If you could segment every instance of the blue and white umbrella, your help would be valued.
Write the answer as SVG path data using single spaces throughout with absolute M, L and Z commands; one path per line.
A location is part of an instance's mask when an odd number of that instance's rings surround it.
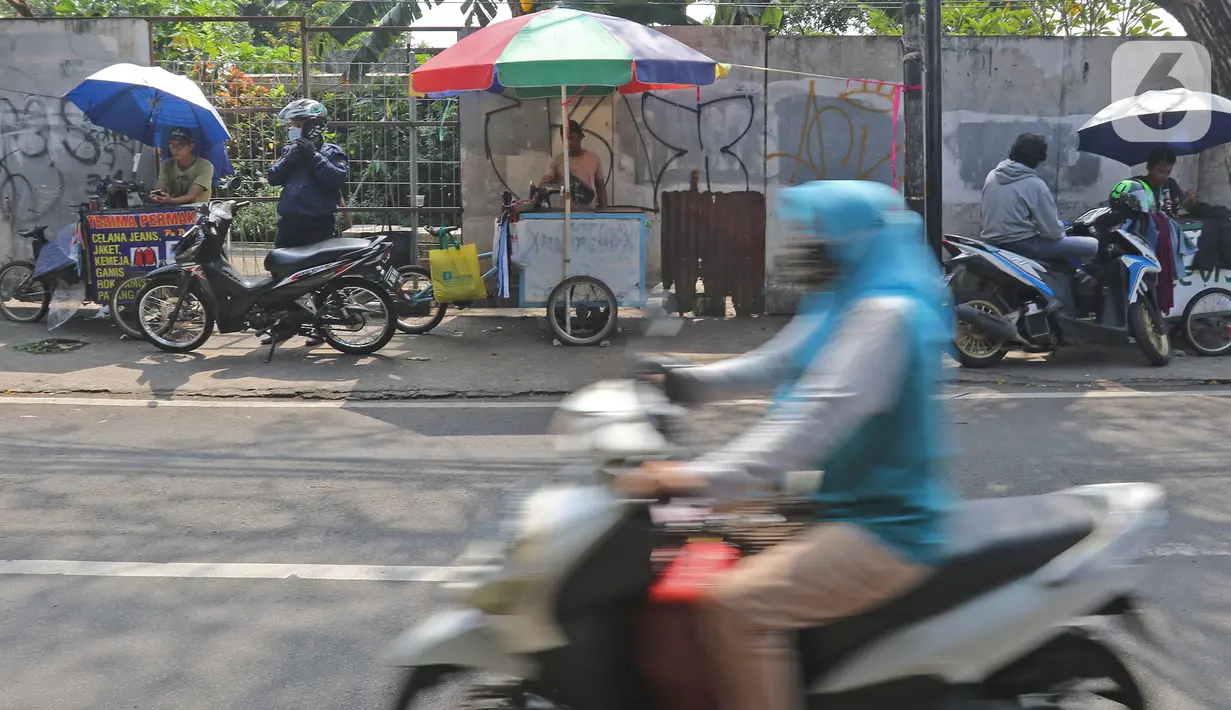
M 1178 88 L 1165 91 L 1150 91 L 1118 101 L 1101 110 L 1078 130 L 1079 141 L 1078 150 L 1102 156 L 1132 166 L 1145 163 L 1149 152 L 1158 146 L 1167 146 L 1177 155 L 1190 155 L 1231 142 L 1231 101 L 1220 96 Z M 1209 120 L 1193 121 L 1183 120 L 1188 113 L 1206 114 Z
M 95 72 L 63 97 L 77 106 L 93 124 L 136 140 L 146 145 L 165 148 L 171 128 L 186 128 L 193 134 L 196 153 L 215 165 L 215 176 L 233 173 L 225 151 L 225 142 L 232 137 L 221 117 L 197 85 L 187 78 L 159 68 L 120 63 Z

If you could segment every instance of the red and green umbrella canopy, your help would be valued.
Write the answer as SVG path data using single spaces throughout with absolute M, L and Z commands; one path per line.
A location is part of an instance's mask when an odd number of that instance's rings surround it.
M 628 20 L 569 9 L 557 8 L 497 22 L 464 38 L 411 73 L 412 92 L 433 95 L 478 91 L 509 93 L 521 98 L 558 97 L 563 86 L 570 95 L 604 95 L 711 85 L 727 69 L 713 59 L 657 31 Z

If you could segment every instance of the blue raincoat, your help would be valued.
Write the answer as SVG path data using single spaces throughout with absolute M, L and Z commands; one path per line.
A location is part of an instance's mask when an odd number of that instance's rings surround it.
M 862 299 L 890 297 L 905 302 L 910 319 L 895 345 L 907 350 L 908 365 L 895 405 L 871 417 L 814 465 L 824 474 L 814 499 L 826 506 L 825 520 L 855 523 L 917 563 L 934 564 L 943 550 L 943 516 L 955 498 L 944 480 L 942 458 L 946 454 L 943 410 L 935 397 L 943 387 L 942 353 L 951 349 L 953 317 L 937 260 L 927 247 L 922 220 L 891 187 L 870 181 L 817 181 L 782 190 L 780 215 L 807 223 L 829 243 L 830 253 L 841 265 L 839 280 L 830 291 L 805 295 L 798 316 L 816 323 L 793 354 L 791 370 L 773 397 L 774 406 L 787 415 L 794 399 L 793 384 L 824 350 L 847 313 Z

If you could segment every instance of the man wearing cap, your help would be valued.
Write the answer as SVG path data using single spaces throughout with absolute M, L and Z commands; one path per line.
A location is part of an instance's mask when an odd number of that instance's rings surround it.
M 593 209 L 596 205 L 600 210 L 607 207 L 606 188 L 601 164 L 597 155 L 583 148 L 581 144 L 585 134 L 579 123 L 569 119 L 568 130 L 569 167 L 571 175 L 585 185 L 594 195 L 593 199 L 583 201 L 578 195 L 574 195 L 572 207 L 578 209 Z M 551 159 L 548 171 L 541 179 L 540 183 L 562 184 L 563 164 L 563 154 L 558 154 Z
M 150 195 L 150 201 L 160 205 L 172 206 L 192 203 L 205 202 L 210 199 L 214 168 L 209 161 L 194 154 L 194 140 L 190 131 L 184 128 L 177 127 L 171 130 L 169 140 L 170 158 L 162 162 L 155 190 Z

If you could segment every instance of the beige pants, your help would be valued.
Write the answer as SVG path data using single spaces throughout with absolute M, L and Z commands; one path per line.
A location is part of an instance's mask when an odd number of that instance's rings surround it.
M 868 610 L 912 589 L 926 579 L 932 570 L 905 560 L 854 525 L 824 522 L 788 541 L 739 562 L 712 593 L 714 603 L 705 620 L 706 645 L 720 686 L 721 710 L 801 710 L 805 706 L 796 654 L 779 631 L 816 626 Z

